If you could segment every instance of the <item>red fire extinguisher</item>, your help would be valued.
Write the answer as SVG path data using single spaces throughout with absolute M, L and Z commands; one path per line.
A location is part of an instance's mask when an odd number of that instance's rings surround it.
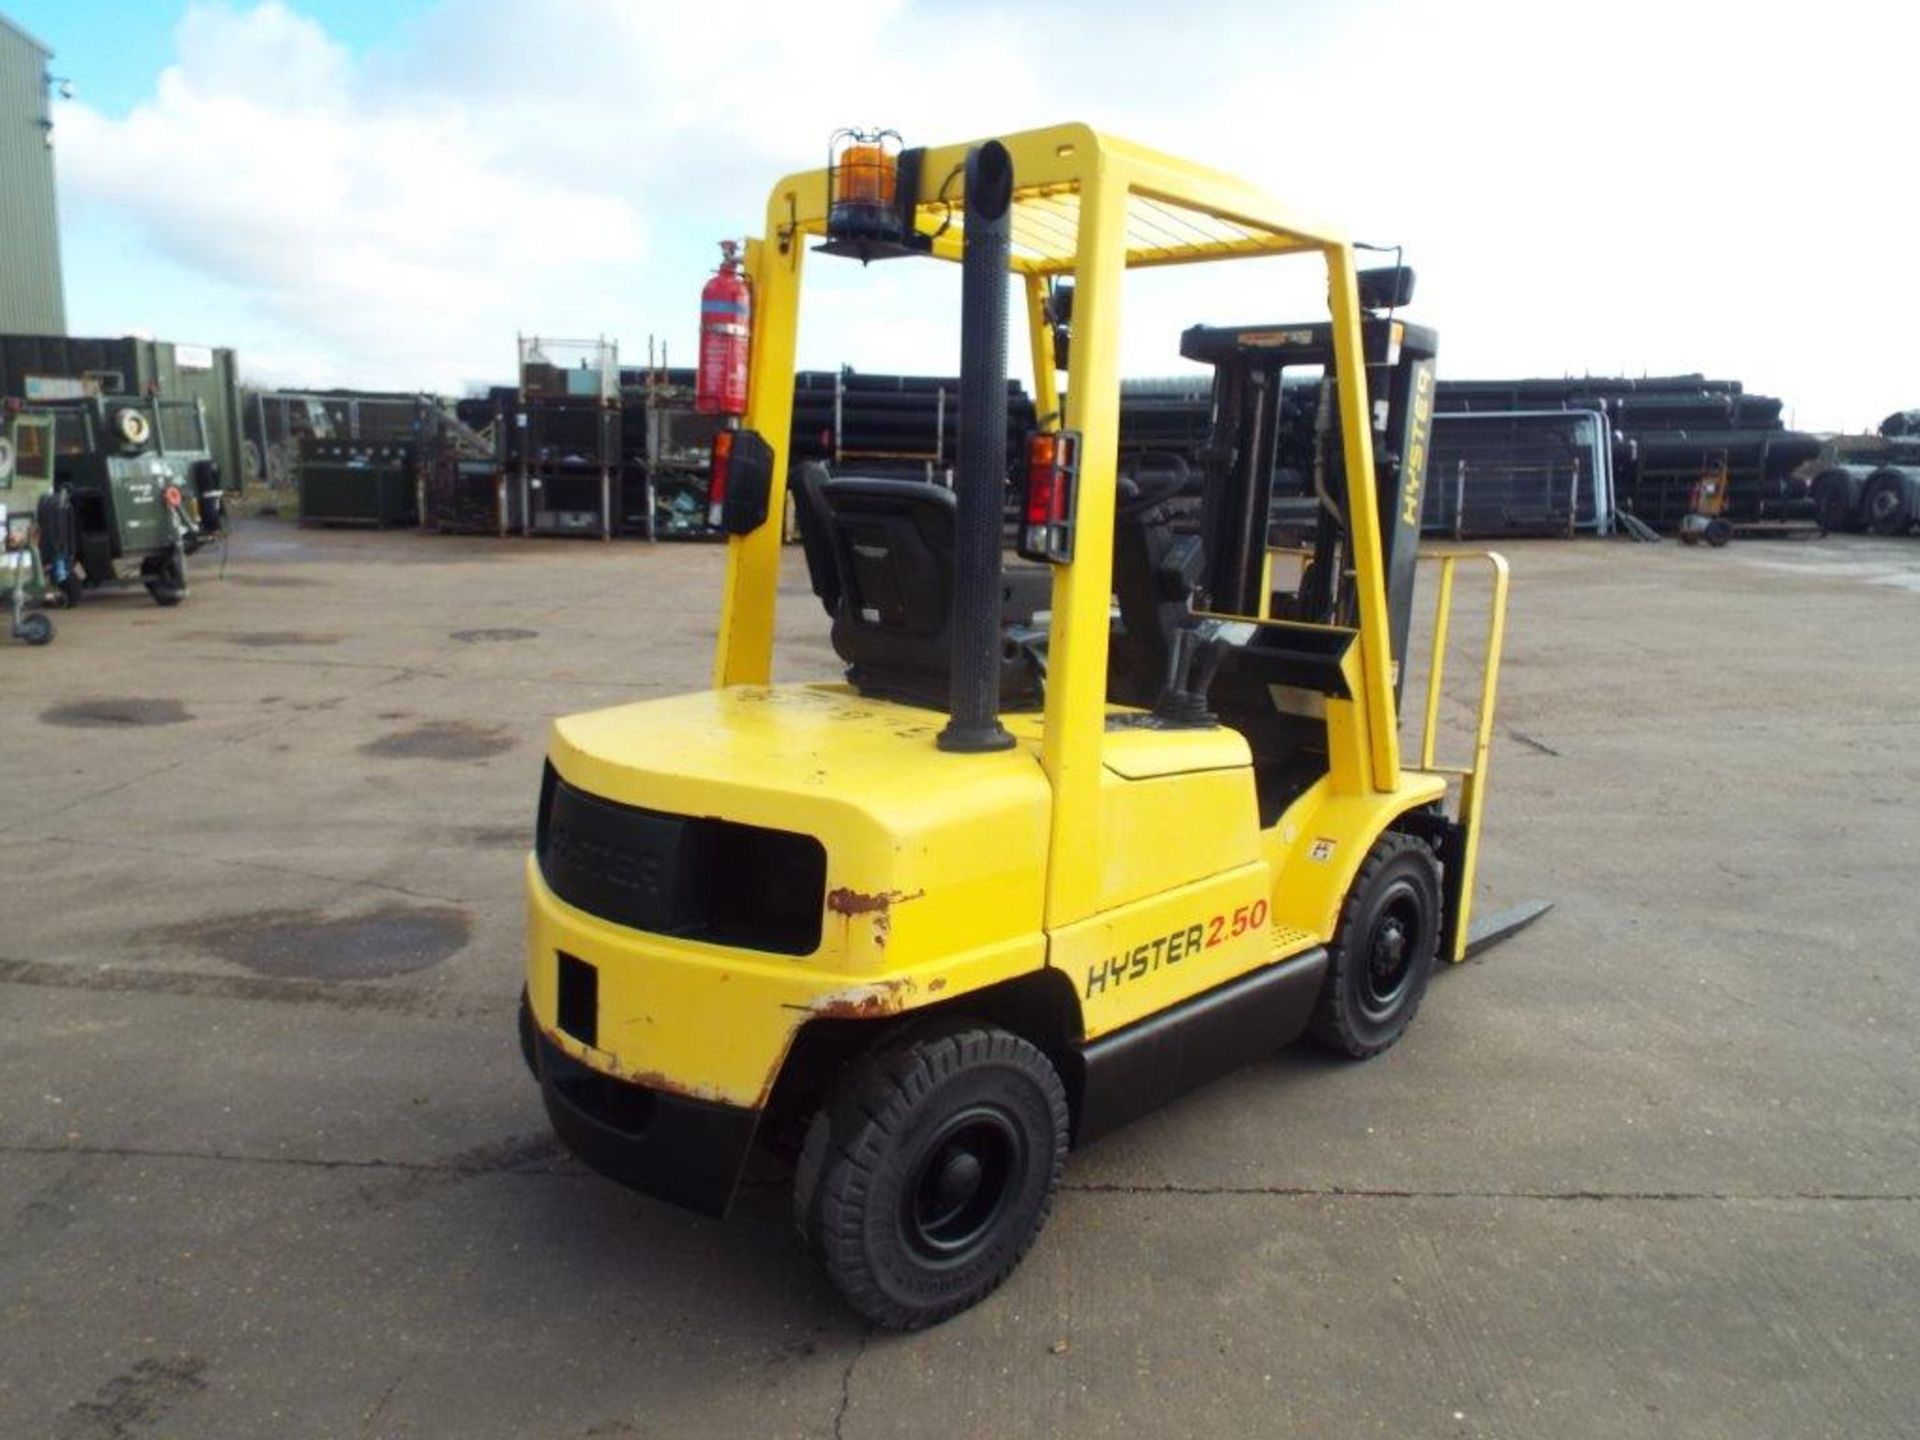
M 750 289 L 747 281 L 741 273 L 737 242 L 722 240 L 723 263 L 702 290 L 696 394 L 696 409 L 701 413 L 739 416 L 746 413 L 751 319 Z

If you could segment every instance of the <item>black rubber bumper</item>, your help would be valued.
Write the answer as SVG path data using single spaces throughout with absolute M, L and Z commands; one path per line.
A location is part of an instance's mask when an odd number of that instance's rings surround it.
M 555 1132 L 572 1153 L 596 1171 L 637 1191 L 703 1213 L 723 1217 L 730 1208 L 760 1120 L 758 1111 L 701 1100 L 614 1079 L 573 1059 L 540 1032 L 524 999 L 519 1022 L 523 1052 L 540 1082 L 545 1105 Z

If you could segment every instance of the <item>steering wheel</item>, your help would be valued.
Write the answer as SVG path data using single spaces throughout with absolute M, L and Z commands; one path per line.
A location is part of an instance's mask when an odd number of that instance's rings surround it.
M 1149 452 L 1135 458 L 1132 470 L 1121 475 L 1117 514 L 1130 517 L 1142 514 L 1170 500 L 1184 491 L 1192 477 L 1192 470 L 1184 457 L 1170 452 Z

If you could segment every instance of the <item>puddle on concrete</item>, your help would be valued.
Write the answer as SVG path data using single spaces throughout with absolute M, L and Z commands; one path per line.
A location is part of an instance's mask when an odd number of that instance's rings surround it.
M 196 949 L 263 976 L 324 980 L 370 980 L 417 972 L 444 961 L 466 945 L 470 931 L 467 913 L 454 907 L 390 904 L 363 915 L 329 919 L 316 911 L 278 910 L 172 927 L 160 932 L 160 939 Z
M 473 629 L 450 632 L 450 638 L 460 643 L 485 643 L 515 641 L 537 638 L 539 633 L 531 629 L 511 627 Z
M 342 635 L 296 631 L 224 632 L 197 631 L 186 634 L 180 638 L 220 640 L 233 645 L 250 648 L 271 648 L 305 646 L 326 646 L 341 643 Z
M 476 725 L 470 722 L 433 722 L 385 736 L 362 745 L 361 753 L 380 758 L 403 758 L 457 761 L 481 759 L 510 750 L 517 743 L 512 733 L 502 727 Z
M 186 722 L 193 718 L 180 701 L 171 699 L 109 698 L 71 702 L 46 709 L 39 717 L 42 723 L 73 728 L 115 728 L 168 725 Z
M 299 588 L 316 586 L 322 582 L 303 576 L 273 574 L 259 575 L 247 575 L 238 574 L 228 577 L 228 584 L 265 588 Z

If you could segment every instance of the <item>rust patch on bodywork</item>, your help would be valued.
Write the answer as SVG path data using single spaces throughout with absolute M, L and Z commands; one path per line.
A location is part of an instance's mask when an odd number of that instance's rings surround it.
M 678 1081 L 660 1071 L 623 1069 L 616 1064 L 615 1072 L 622 1080 L 645 1089 L 709 1103 L 727 1103 L 715 1087 Z
M 884 949 L 890 936 L 892 906 L 923 897 L 924 889 L 912 892 L 888 891 L 873 893 L 862 892 L 846 887 L 837 887 L 827 895 L 827 909 L 850 923 L 855 916 L 872 915 L 875 944 Z
M 911 981 L 903 978 L 893 978 L 847 989 L 823 997 L 812 1007 L 814 1015 L 825 1018 L 852 1019 L 875 1019 L 897 1014 L 906 1008 L 906 999 L 913 987 Z
M 581 1047 L 587 1050 L 586 1056 L 580 1058 L 592 1068 L 624 1083 L 649 1090 L 709 1103 L 734 1103 L 716 1086 L 678 1079 L 660 1070 L 644 1068 L 625 1062 L 617 1052 L 596 1047 Z M 574 1047 L 553 1031 L 546 1031 L 548 1037 L 570 1054 Z
M 873 893 L 860 892 L 847 887 L 839 887 L 828 893 L 827 902 L 828 911 L 848 917 L 866 914 L 887 914 L 893 905 L 923 897 L 924 890 L 907 893 L 892 891 Z

